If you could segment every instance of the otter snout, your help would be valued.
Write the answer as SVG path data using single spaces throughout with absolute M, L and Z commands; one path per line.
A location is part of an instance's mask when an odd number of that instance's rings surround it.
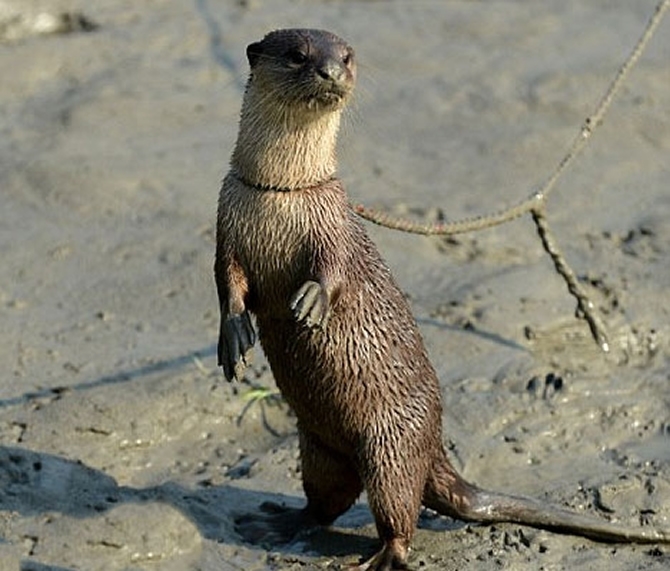
M 339 83 L 346 81 L 346 69 L 341 62 L 333 58 L 329 58 L 324 61 L 318 63 L 315 67 L 316 72 L 321 78 Z

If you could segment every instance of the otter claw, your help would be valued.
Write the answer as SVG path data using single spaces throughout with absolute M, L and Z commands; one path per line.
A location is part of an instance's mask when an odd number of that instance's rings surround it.
M 218 364 L 222 366 L 225 377 L 229 381 L 242 379 L 245 368 L 250 361 L 250 352 L 256 340 L 256 335 L 249 315 L 246 311 L 241 314 L 231 315 L 222 320 L 218 346 Z
M 305 282 L 300 288 L 294 296 L 291 302 L 290 307 L 298 321 L 305 321 L 309 327 L 325 327 L 329 316 L 329 302 L 327 293 L 319 283 L 310 280 Z

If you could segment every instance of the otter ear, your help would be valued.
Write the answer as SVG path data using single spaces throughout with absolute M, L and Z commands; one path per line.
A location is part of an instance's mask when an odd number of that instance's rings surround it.
M 263 53 L 261 42 L 256 42 L 251 44 L 247 46 L 246 52 L 249 64 L 252 69 L 254 67 L 258 59 Z

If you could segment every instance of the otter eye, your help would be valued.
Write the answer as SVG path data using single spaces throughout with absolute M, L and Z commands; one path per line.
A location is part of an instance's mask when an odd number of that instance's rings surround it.
M 307 60 L 307 55 L 301 50 L 296 49 L 289 51 L 286 55 L 286 57 L 290 63 L 296 65 L 300 65 L 304 64 Z

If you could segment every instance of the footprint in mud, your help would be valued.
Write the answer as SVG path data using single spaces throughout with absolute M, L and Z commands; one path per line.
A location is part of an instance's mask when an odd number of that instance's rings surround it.
M 430 314 L 431 318 L 440 319 L 445 321 L 455 327 L 470 331 L 476 330 L 476 325 L 483 316 L 484 310 L 481 306 L 481 299 L 477 294 L 467 296 L 466 300 L 454 300 L 438 305 Z
M 660 214 L 655 214 L 641 220 L 636 226 L 621 234 L 607 231 L 597 234 L 590 234 L 585 235 L 586 242 L 592 250 L 601 251 L 604 246 L 608 249 L 613 248 L 619 250 L 624 254 L 638 259 L 642 261 L 657 262 L 668 254 L 670 239 L 670 229 L 664 216 Z
M 639 258 L 646 261 L 657 261 L 667 252 L 670 241 L 670 232 L 668 229 L 667 220 L 656 217 L 650 217 L 640 223 L 637 227 L 632 229 L 625 235 L 620 237 L 620 248 L 625 254 Z
M 18 448 L 0 447 L 0 505 L 5 509 L 19 510 L 23 513 L 41 513 L 48 510 L 62 511 L 72 513 L 73 508 L 80 516 L 92 512 L 104 511 L 119 501 L 120 490 L 113 478 L 80 464 L 49 455 L 42 455 Z
M 551 372 L 544 377 L 544 381 L 538 376 L 533 376 L 528 382 L 526 388 L 527 392 L 531 394 L 535 398 L 541 398 L 544 400 L 551 400 L 555 395 L 563 390 L 564 386 L 564 382 L 563 377 Z

